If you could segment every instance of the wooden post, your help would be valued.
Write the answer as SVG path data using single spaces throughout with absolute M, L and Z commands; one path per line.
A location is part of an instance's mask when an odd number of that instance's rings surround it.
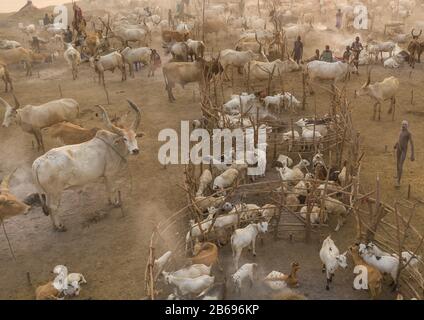
M 407 197 L 408 201 L 410 199 L 411 191 L 411 184 L 408 184 L 408 188 Z
M 415 90 L 411 89 L 411 99 L 410 104 L 413 105 L 414 104 L 414 100 L 413 102 L 414 98 L 414 91 Z
M 305 110 L 306 108 L 306 87 L 305 89 L 306 82 L 306 78 L 305 73 L 302 72 L 302 88 L 303 92 L 302 103 L 302 110 Z
M 63 98 L 62 89 L 60 83 L 59 83 L 58 87 L 60 95 L 60 98 Z
M 202 41 L 205 42 L 205 32 L 204 28 L 205 16 L 205 0 L 203 0 L 202 13 Z

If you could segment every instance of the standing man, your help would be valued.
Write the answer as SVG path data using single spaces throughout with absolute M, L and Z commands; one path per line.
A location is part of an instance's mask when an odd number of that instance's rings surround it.
M 172 11 L 170 8 L 168 11 L 168 20 L 169 28 L 171 28 L 172 29 L 174 25 L 173 17 L 172 15 Z
M 342 25 L 342 19 L 343 13 L 342 15 L 341 9 L 338 9 L 337 13 L 336 14 L 336 27 L 339 31 L 341 29 Z
M 43 19 L 43 23 L 45 27 L 46 26 L 50 24 L 50 20 L 49 17 L 47 13 L 45 13 L 45 15 Z
M 357 69 L 356 74 L 359 74 L 359 57 L 360 53 L 363 49 L 363 47 L 360 41 L 360 39 L 358 36 L 355 38 L 355 42 L 352 43 L 351 49 L 354 55 L 354 59 L 353 62 L 356 68 Z
M 294 43 L 294 48 L 292 54 L 293 57 L 297 64 L 299 64 L 302 59 L 303 55 L 303 44 L 299 35 Z
M 346 50 L 343 54 L 343 61 L 348 63 L 350 60 L 350 59 L 352 52 L 350 51 L 350 47 L 348 46 L 346 46 Z
M 394 149 L 396 149 L 397 171 L 397 180 L 396 187 L 399 188 L 400 186 L 400 181 L 402 176 L 403 166 L 405 160 L 407 155 L 408 144 L 411 143 L 411 155 L 410 160 L 413 161 L 415 160 L 414 153 L 414 146 L 412 138 L 412 134 L 408 131 L 408 123 L 405 119 L 402 123 L 401 131 L 400 133 L 398 142 L 395 144 Z

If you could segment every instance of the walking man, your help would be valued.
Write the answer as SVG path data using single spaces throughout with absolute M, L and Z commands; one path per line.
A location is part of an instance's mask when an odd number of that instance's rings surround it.
M 403 167 L 404 162 L 407 156 L 407 151 L 409 142 L 411 145 L 411 155 L 410 160 L 413 161 L 415 160 L 414 153 L 414 146 L 412 136 L 408 129 L 408 123 L 405 119 L 402 123 L 401 131 L 400 133 L 398 142 L 395 144 L 394 149 L 396 149 L 397 171 L 397 180 L 396 187 L 399 188 L 402 175 Z
M 356 36 L 355 40 L 356 41 L 352 43 L 351 49 L 354 55 L 354 59 L 353 62 L 356 68 L 356 73 L 359 74 L 359 57 L 360 53 L 363 49 L 363 47 L 360 41 L 360 38 Z

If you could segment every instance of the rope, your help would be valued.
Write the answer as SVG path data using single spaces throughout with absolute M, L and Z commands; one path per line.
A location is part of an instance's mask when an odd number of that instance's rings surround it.
M 114 151 L 115 151 L 116 155 L 117 153 L 119 157 L 126 163 L 127 163 L 127 159 L 119 153 L 119 151 L 112 145 L 103 139 L 97 136 L 95 138 L 99 139 L 100 140 L 106 144 L 108 146 Z

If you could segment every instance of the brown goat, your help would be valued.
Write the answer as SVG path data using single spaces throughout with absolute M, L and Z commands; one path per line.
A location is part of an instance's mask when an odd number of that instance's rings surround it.
M 36 300 L 59 300 L 60 298 L 60 291 L 53 286 L 53 282 L 51 281 L 46 284 L 38 287 L 35 289 Z
M 375 299 L 381 294 L 383 277 L 380 271 L 374 267 L 368 264 L 363 260 L 359 254 L 359 246 L 355 244 L 348 249 L 350 253 L 356 266 L 360 265 L 365 266 L 367 270 L 368 286 L 371 299 Z
M 190 258 L 189 260 L 190 260 L 192 264 L 203 264 L 207 266 L 212 266 L 216 264 L 217 264 L 221 271 L 222 268 L 219 266 L 218 248 L 214 243 L 208 242 L 204 242 L 206 243 L 197 243 L 195 244 L 193 254 L 194 252 L 194 257 Z

